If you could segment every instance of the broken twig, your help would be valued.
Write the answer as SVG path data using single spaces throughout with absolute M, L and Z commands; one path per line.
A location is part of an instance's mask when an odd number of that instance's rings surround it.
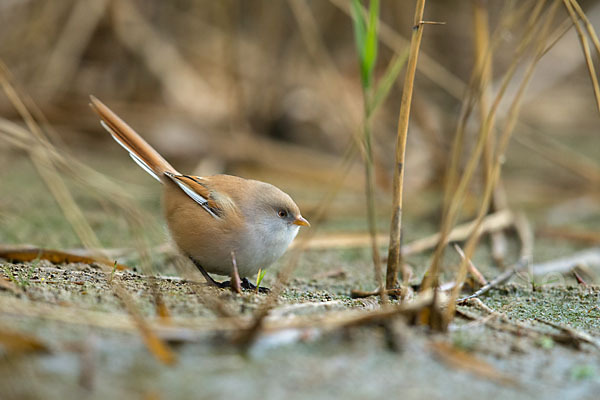
M 484 276 L 481 273 L 476 267 L 470 259 L 466 260 L 468 261 L 467 267 L 470 273 L 479 284 L 483 286 L 487 284 L 488 283 Z M 463 251 L 459 245 L 455 243 L 454 247 L 464 261 L 466 257 Z

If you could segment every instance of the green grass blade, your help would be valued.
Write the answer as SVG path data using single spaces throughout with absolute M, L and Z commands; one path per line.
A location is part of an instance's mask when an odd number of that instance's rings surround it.
M 370 88 L 372 82 L 373 72 L 377 57 L 378 39 L 378 34 L 379 0 L 371 0 L 369 6 L 369 19 L 364 46 L 365 45 L 363 65 L 363 74 L 365 77 L 365 88 Z
M 385 101 L 390 90 L 397 78 L 400 72 L 406 63 L 408 57 L 409 51 L 407 48 L 403 53 L 396 56 L 391 60 L 384 75 L 380 80 L 374 92 L 374 94 L 368 110 L 369 116 Z
M 361 79 L 363 78 L 362 73 L 365 55 L 365 43 L 367 34 L 365 20 L 362 11 L 362 6 L 359 0 L 353 0 L 351 4 L 352 4 L 352 18 L 355 36 L 355 41 L 359 58 L 359 62 L 361 70 Z
M 256 286 L 256 290 L 258 293 L 260 286 L 260 285 L 266 273 L 266 269 L 259 269 L 257 276 Z

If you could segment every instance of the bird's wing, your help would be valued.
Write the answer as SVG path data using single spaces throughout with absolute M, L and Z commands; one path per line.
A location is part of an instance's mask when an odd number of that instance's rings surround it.
M 176 184 L 191 198 L 195 201 L 212 216 L 217 219 L 221 219 L 226 212 L 235 210 L 235 206 L 232 200 L 226 195 L 211 188 L 210 179 L 194 176 L 176 174 L 165 172 L 165 175 L 171 179 Z

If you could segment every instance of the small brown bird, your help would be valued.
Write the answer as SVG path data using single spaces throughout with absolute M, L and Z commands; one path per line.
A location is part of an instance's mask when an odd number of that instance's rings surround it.
M 180 251 L 192 260 L 209 284 L 221 287 L 229 286 L 229 282 L 218 283 L 208 273 L 231 276 L 233 266 L 232 253 L 244 288 L 254 288 L 247 278 L 268 267 L 283 254 L 297 234 L 300 226 L 310 226 L 291 197 L 276 187 L 267 183 L 228 175 L 218 175 L 203 177 L 180 174 L 155 150 L 128 125 L 97 98 L 91 96 L 91 106 L 100 116 L 102 125 L 122 147 L 126 149 L 133 160 L 149 174 L 163 184 L 163 206 L 169 230 Z

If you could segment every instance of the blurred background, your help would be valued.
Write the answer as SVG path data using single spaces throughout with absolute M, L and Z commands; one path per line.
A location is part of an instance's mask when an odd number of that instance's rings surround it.
M 495 114 L 494 139 L 510 124 L 510 108 L 538 48 L 546 49 L 526 89 L 509 145 L 502 157 L 502 173 L 490 212 L 505 217 L 483 236 L 472 255 L 467 244 L 464 250 L 486 279 L 512 275 L 516 259 L 531 267 L 480 300 L 478 308 L 465 306 L 447 335 L 427 334 L 440 328 L 443 293 L 462 281 L 459 256 L 450 245 L 440 261 L 441 294 L 420 303 L 407 320 L 429 321 L 431 329 L 408 329 L 392 313 L 380 314 L 376 298 L 351 299 L 353 289 L 377 295 L 367 224 L 362 139 L 365 109 L 350 0 L 0 0 L 0 249 L 28 244 L 34 248 L 12 264 L 0 259 L 0 398 L 139 398 L 228 397 L 297 398 L 343 397 L 372 398 L 400 391 L 407 398 L 522 398 L 569 398 L 597 398 L 600 367 L 592 346 L 600 333 L 598 246 L 600 239 L 600 112 L 582 47 L 564 4 L 579 4 L 593 27 L 600 28 L 600 1 L 488 0 L 426 0 L 425 17 L 424 32 L 417 67 L 406 153 L 402 235 L 405 245 L 439 232 L 446 198 L 444 179 L 449 170 L 462 174 L 504 78 L 513 74 Z M 261 285 L 273 288 L 279 271 L 293 271 L 286 288 L 273 297 L 200 287 L 201 277 L 191 264 L 182 269 L 169 242 L 160 204 L 161 185 L 140 169 L 102 127 L 87 102 L 93 94 L 116 112 L 183 173 L 202 175 L 225 173 L 271 182 L 291 194 L 312 224 L 294 243 L 316 231 L 311 250 L 296 258 L 287 253 Z M 403 66 L 385 101 L 372 114 L 376 221 L 382 259 L 386 259 L 392 202 L 392 180 L 398 121 L 405 70 Z M 416 1 L 381 0 L 378 55 L 373 81 L 383 82 L 390 64 L 408 53 Z M 482 203 L 487 168 L 479 162 L 452 226 L 474 220 Z M 410 286 L 437 277 L 437 269 L 426 275 L 436 237 L 428 246 L 414 246 L 400 272 Z M 475 66 L 489 39 L 493 49 L 488 78 L 475 86 Z M 457 153 L 456 169 L 448 167 L 458 129 L 467 110 L 463 150 Z M 67 250 L 69 265 L 50 265 L 39 249 Z M 73 255 L 97 255 L 101 247 L 111 269 L 102 271 L 94 260 L 73 259 Z M 600 46 L 589 33 L 590 61 L 599 70 Z M 159 346 L 163 339 L 171 344 L 179 363 L 168 370 L 152 357 L 172 363 L 172 352 Z M 473 293 L 483 282 L 468 278 L 463 293 Z M 547 17 L 556 11 L 547 35 L 540 34 Z M 294 324 L 295 329 L 271 330 L 270 324 Z M 49 351 L 42 357 L 18 357 L 33 351 Z M 119 271 L 115 260 L 139 272 Z
M 326 216 L 329 231 L 365 231 L 364 174 L 359 152 L 354 153 L 347 168 L 342 164 L 362 124 L 363 104 L 349 0 L 217 1 L 2 0 L 0 8 L 0 57 L 15 88 L 62 153 L 119 181 L 120 188 L 146 208 L 157 227 L 161 225 L 157 186 L 101 129 L 96 115 L 88 108 L 89 94 L 95 95 L 127 121 L 181 171 L 201 175 L 228 173 L 272 182 L 290 193 L 310 217 L 332 185 L 341 183 L 341 190 Z M 599 119 L 589 75 L 575 30 L 571 27 L 542 59 L 528 88 L 502 174 L 510 208 L 525 208 L 543 225 L 596 221 L 599 211 L 600 166 Z M 502 1 L 428 0 L 424 18 L 446 24 L 425 26 L 416 80 L 407 151 L 405 199 L 405 238 L 417 238 L 424 226 L 435 232 L 439 221 L 443 177 L 466 88 L 474 67 L 474 8 L 484 6 L 489 17 L 489 30 L 501 40 L 493 56 L 490 97 L 513 59 L 525 24 L 502 25 L 536 2 Z M 70 229 L 56 230 L 65 224 L 61 212 L 31 165 L 25 151 L 0 140 L 0 243 L 29 243 L 50 247 L 79 247 L 79 241 Z M 373 126 L 379 231 L 386 232 L 389 226 L 391 180 L 403 71 L 388 98 L 373 117 Z M 392 56 L 407 51 L 414 10 L 414 2 L 383 0 L 381 4 L 380 47 L 375 76 L 382 76 Z M 74 195 L 104 246 L 120 246 L 131 240 L 128 228 L 107 202 L 74 187 Z M 0 117 L 22 125 L 22 118 L 6 96 L 0 94 Z M 580 2 L 593 25 L 600 26 L 600 1 Z M 467 147 L 472 146 L 478 128 L 476 115 L 467 130 Z M 466 199 L 464 218 L 473 218 L 479 201 Z M 522 62 L 506 97 L 511 99 L 526 65 Z M 505 118 L 510 100 L 500 105 L 499 120 Z M 471 188 L 474 200 L 481 191 L 481 178 Z M 150 240 L 159 243 L 164 239 L 159 227 Z M 569 16 L 560 8 L 558 22 Z

